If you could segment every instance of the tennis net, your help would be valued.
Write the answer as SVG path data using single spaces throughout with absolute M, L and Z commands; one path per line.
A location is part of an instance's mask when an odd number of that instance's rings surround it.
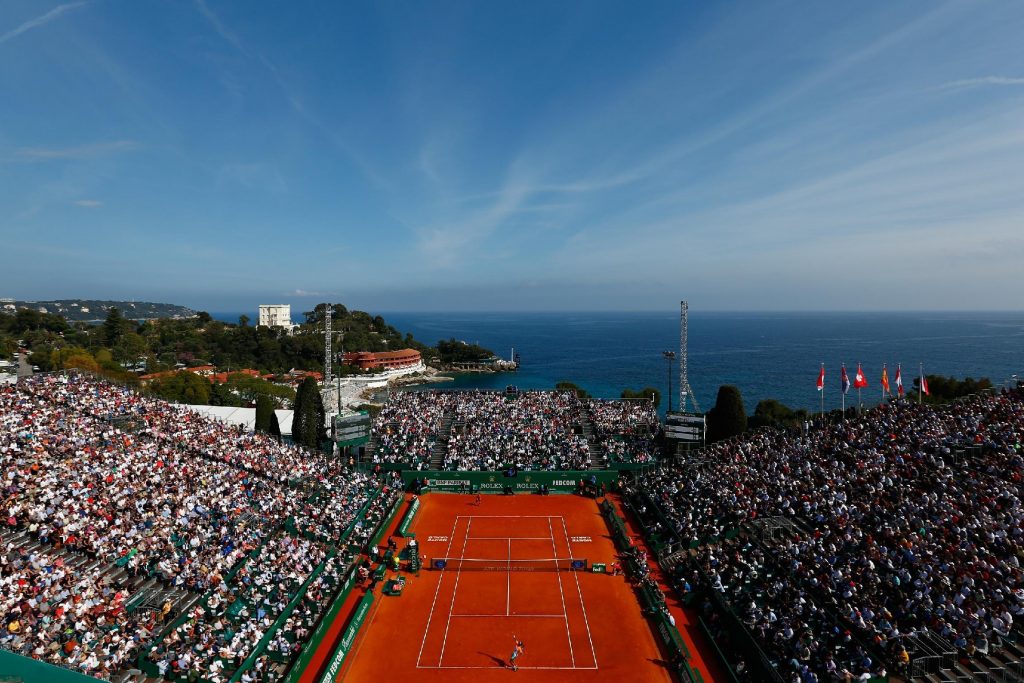
M 482 571 L 505 572 L 530 571 L 586 571 L 588 564 L 587 559 L 571 558 L 529 559 L 504 559 L 460 558 L 441 557 L 432 558 L 428 566 L 434 570 L 463 571 Z

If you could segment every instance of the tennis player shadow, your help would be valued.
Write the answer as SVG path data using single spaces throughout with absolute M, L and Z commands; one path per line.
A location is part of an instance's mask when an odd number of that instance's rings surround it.
M 505 668 L 507 667 L 505 660 L 485 652 L 479 651 L 478 650 L 478 654 L 484 655 L 491 660 L 498 666 Z

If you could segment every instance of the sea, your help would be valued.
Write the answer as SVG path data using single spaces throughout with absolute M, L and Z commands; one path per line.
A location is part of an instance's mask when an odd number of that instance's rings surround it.
M 902 366 L 903 383 L 909 393 L 921 368 L 928 374 L 991 379 L 995 385 L 1012 383 L 1017 375 L 1024 377 L 1024 312 L 748 313 L 689 311 L 688 379 L 699 409 L 705 411 L 713 405 L 719 387 L 729 383 L 740 388 L 748 414 L 761 399 L 776 399 L 791 407 L 812 410 L 841 407 L 840 368 L 844 363 L 851 379 L 859 363 L 871 385 L 860 393 L 864 406 L 880 402 L 882 368 L 885 363 L 894 392 L 897 366 Z M 399 312 L 381 313 L 390 324 L 428 344 L 450 338 L 481 344 L 505 359 L 518 354 L 522 367 L 516 373 L 455 375 L 455 382 L 437 383 L 438 387 L 503 389 L 511 384 L 523 389 L 547 389 L 562 381 L 572 381 L 596 397 L 617 398 L 623 390 L 655 386 L 663 392 L 661 411 L 668 408 L 669 365 L 662 352 L 679 350 L 679 311 L 659 312 L 579 312 L 465 313 Z M 678 361 L 670 365 L 674 409 L 678 407 Z M 815 389 L 822 362 L 826 373 L 823 395 Z M 237 322 L 240 312 L 212 314 L 225 322 Z M 846 407 L 857 404 L 857 391 L 853 389 L 845 396 Z

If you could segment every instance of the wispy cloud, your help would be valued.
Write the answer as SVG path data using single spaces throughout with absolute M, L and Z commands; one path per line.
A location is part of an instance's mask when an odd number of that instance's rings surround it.
M 284 296 L 295 297 L 313 297 L 336 296 L 336 293 L 332 292 L 310 291 L 300 289 L 296 289 L 285 293 Z
M 37 28 L 53 21 L 68 11 L 89 3 L 85 0 L 78 2 L 66 3 L 58 6 L 40 16 L 25 22 L 0 36 L 0 45 L 34 28 Z
M 247 50 L 238 36 L 226 27 L 220 19 L 208 6 L 204 0 L 195 0 L 195 4 L 198 10 L 203 16 L 213 27 L 220 36 L 238 50 L 244 54 L 251 57 L 254 54 Z
M 59 148 L 24 147 L 14 151 L 13 159 L 24 161 L 42 161 L 60 159 L 85 159 L 107 154 L 131 151 L 139 147 L 137 142 L 130 140 L 115 140 L 117 141 L 104 142 Z
M 91 199 L 83 199 L 72 202 L 77 206 L 88 208 L 97 208 L 102 206 L 103 202 L 99 200 Z
M 984 86 L 1024 86 L 1024 78 L 997 76 L 985 76 L 976 78 L 957 80 L 945 83 L 936 88 L 940 90 L 951 90 L 969 88 Z

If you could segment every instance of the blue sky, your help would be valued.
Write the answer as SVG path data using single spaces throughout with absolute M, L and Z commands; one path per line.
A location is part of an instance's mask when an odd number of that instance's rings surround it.
M 290 302 L 299 310 L 326 298 L 373 310 L 671 309 L 683 297 L 696 309 L 1021 309 L 1024 296 L 1024 2 L 761 2 L 575 3 L 519 2 L 348 3 L 194 0 L 3 1 L 0 11 L 0 295 L 31 299 L 92 297 L 158 300 L 212 310 L 249 310 L 259 303 Z

